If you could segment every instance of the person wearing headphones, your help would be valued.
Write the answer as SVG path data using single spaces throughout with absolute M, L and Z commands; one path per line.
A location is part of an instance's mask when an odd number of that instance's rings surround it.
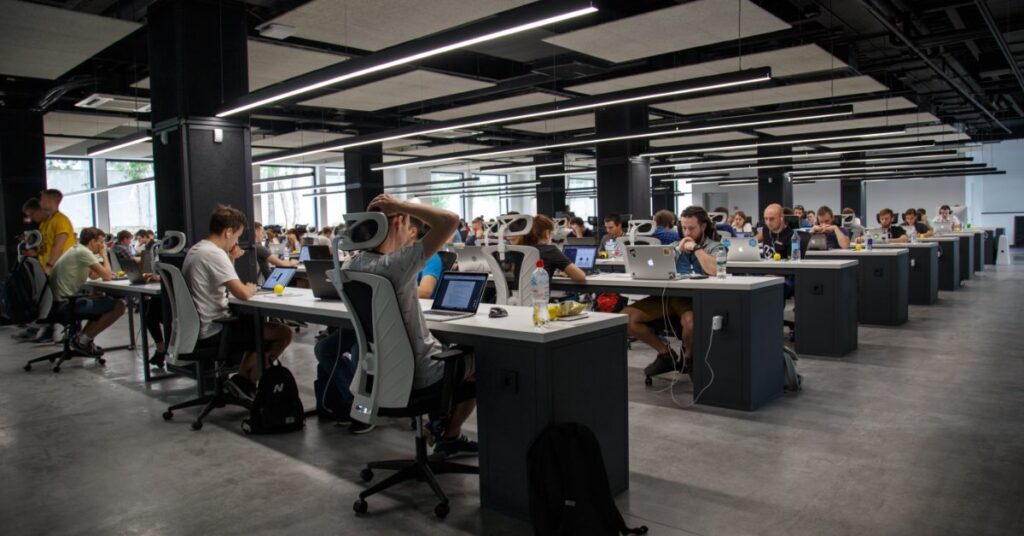
M 876 214 L 876 220 L 879 224 L 879 229 L 884 233 L 888 234 L 888 243 L 903 243 L 909 241 L 909 237 L 906 232 L 901 226 L 893 225 L 895 221 L 895 212 L 888 208 L 883 208 Z M 868 235 L 858 237 L 857 242 L 862 243 L 866 241 Z
M 952 214 L 951 207 L 948 205 L 942 205 L 939 210 L 939 214 L 932 221 L 932 223 L 949 223 L 955 226 L 960 225 L 960 221 L 956 216 Z

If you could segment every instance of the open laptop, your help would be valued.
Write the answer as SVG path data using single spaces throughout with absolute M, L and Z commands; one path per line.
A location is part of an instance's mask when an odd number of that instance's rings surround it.
M 116 256 L 121 269 L 125 274 L 125 278 L 133 285 L 139 285 L 147 283 L 138 265 L 129 253 L 123 250 L 112 251 Z
M 727 262 L 744 261 L 761 261 L 761 248 L 756 239 L 757 238 L 747 238 L 737 237 L 730 240 L 727 252 Z
M 671 246 L 657 246 L 645 245 L 643 246 L 626 246 L 625 251 L 626 269 L 631 275 L 633 279 L 650 280 L 671 280 L 677 278 L 676 265 L 676 256 Z
M 890 235 L 889 231 L 881 228 L 874 228 L 865 230 L 865 236 L 872 238 L 873 242 L 883 243 L 887 243 L 890 239 Z
M 325 259 L 330 260 L 331 258 L 329 246 L 315 245 L 302 245 L 300 252 L 299 262 L 304 263 L 310 260 L 321 260 Z
M 826 235 L 823 233 L 814 233 L 811 234 L 805 251 L 824 251 L 828 250 L 828 244 Z
M 595 267 L 595 263 L 597 254 L 597 246 L 565 246 L 563 252 L 569 261 L 588 274 L 592 273 Z
M 335 267 L 333 260 L 311 259 L 305 263 L 306 272 L 310 287 L 315 298 L 323 300 L 340 300 L 341 298 L 334 285 L 327 276 L 327 272 Z
M 273 293 L 275 286 L 280 285 L 287 288 L 298 269 L 294 267 L 275 267 L 263 284 L 257 293 Z
M 599 238 L 595 236 L 581 237 L 570 236 L 565 238 L 565 246 L 596 246 Z
M 424 316 L 427 320 L 445 321 L 474 316 L 477 311 L 487 284 L 488 274 L 484 273 L 452 272 L 444 272 L 441 277 L 431 309 L 423 312 Z
M 457 261 L 460 271 L 469 272 L 489 272 L 489 266 L 482 251 L 482 246 L 465 246 L 462 248 L 457 248 L 455 251 L 457 257 Z
M 953 232 L 953 226 L 952 222 L 933 222 L 932 224 L 933 234 L 936 235 L 949 234 Z

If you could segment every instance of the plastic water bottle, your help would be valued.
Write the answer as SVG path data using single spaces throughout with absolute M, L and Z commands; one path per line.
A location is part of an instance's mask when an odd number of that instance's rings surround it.
M 616 256 L 617 251 L 617 244 L 614 239 L 610 239 L 604 243 L 604 248 L 608 258 L 612 258 L 612 257 Z
M 716 274 L 717 278 L 726 278 L 727 264 L 727 258 L 728 254 L 726 248 L 722 247 L 723 248 L 719 248 L 715 255 L 716 263 Z
M 791 246 L 790 257 L 790 261 L 799 261 L 801 258 L 801 240 L 799 235 L 795 230 L 792 234 L 790 248 Z
M 533 311 L 533 323 L 535 327 L 542 327 L 549 323 L 548 305 L 549 297 L 549 276 L 544 268 L 544 264 L 542 260 L 538 260 L 535 269 L 531 275 L 530 280 L 530 294 L 532 299 Z
M 872 251 L 873 249 L 873 237 L 869 235 L 867 238 L 866 243 L 866 247 L 867 251 Z

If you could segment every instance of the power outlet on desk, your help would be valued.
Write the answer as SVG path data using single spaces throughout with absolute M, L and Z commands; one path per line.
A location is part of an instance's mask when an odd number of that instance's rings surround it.
M 873 272 L 874 277 L 875 277 L 879 278 L 884 277 L 884 269 L 882 268 L 875 268 Z
M 518 373 L 511 370 L 503 370 L 499 370 L 500 392 L 514 395 L 518 393 Z
M 811 294 L 814 295 L 820 296 L 824 295 L 824 285 L 822 284 L 814 284 L 812 287 Z

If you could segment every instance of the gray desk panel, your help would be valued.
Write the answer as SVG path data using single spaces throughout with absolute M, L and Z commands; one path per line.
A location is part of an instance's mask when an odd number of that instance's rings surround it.
M 886 248 L 904 247 L 908 249 L 910 262 L 909 275 L 908 302 L 915 305 L 932 305 L 938 300 L 939 278 L 939 244 L 934 242 L 922 242 L 921 243 L 894 245 L 880 245 L 875 247 Z
M 808 252 L 809 256 L 820 258 L 849 258 L 855 255 L 860 261 L 858 269 L 858 321 L 867 324 L 898 325 L 905 323 L 908 318 L 909 264 L 909 251 L 905 249 L 886 249 L 867 252 L 861 256 L 849 250 L 819 251 Z

